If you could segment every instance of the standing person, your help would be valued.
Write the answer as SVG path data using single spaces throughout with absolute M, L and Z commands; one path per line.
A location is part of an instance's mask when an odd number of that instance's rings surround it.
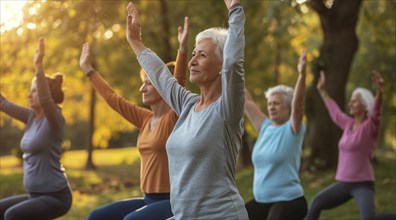
M 141 70 L 142 85 L 139 90 L 142 94 L 143 103 L 149 106 L 151 110 L 140 107 L 127 101 L 123 98 L 115 93 L 98 72 L 94 70 L 90 62 L 91 58 L 89 43 L 84 44 L 80 60 L 81 69 L 87 74 L 91 83 L 99 93 L 106 101 L 108 105 L 140 130 L 137 142 L 137 147 L 141 157 L 140 183 L 144 198 L 135 198 L 114 202 L 96 209 L 89 214 L 88 220 L 109 220 L 156 219 L 166 219 L 173 216 L 170 205 L 169 197 L 170 191 L 168 158 L 166 151 L 165 144 L 178 118 L 175 113 L 162 98 L 150 81 L 145 72 Z M 167 64 L 167 69 L 172 72 L 174 68 L 176 80 L 184 87 L 187 67 L 188 18 L 186 17 L 184 23 L 184 28 L 179 27 L 178 32 L 179 47 L 176 64 L 176 67 L 173 62 Z
M 252 160 L 254 167 L 254 174 L 253 189 L 254 199 L 246 203 L 246 207 L 250 220 L 261 219 L 286 220 L 303 219 L 307 211 L 307 204 L 299 176 L 299 172 L 303 140 L 306 129 L 303 122 L 305 98 L 306 60 L 306 51 L 305 49 L 299 59 L 298 68 L 299 75 L 294 90 L 290 87 L 279 85 L 267 90 L 265 94 L 268 101 L 268 110 L 269 118 L 263 113 L 255 103 L 246 88 L 246 97 L 245 112 L 248 118 L 259 133 L 258 138 L 254 146 L 252 154 Z
M 174 111 L 179 115 L 179 119 L 166 144 L 168 154 L 171 186 L 171 206 L 176 219 L 248 219 L 243 201 L 237 189 L 235 181 L 235 170 L 243 131 L 244 77 L 244 12 L 239 0 L 224 0 L 229 11 L 229 30 L 218 28 L 213 28 L 205 30 L 196 36 L 195 47 L 189 64 L 190 70 L 190 82 L 198 84 L 201 94 L 195 94 L 178 85 L 162 60 L 142 43 L 141 36 L 139 15 L 134 5 L 130 2 L 127 7 L 127 39 L 137 56 L 138 60 L 161 95 Z
M 344 113 L 326 91 L 325 86 L 325 76 L 323 70 L 318 81 L 317 88 L 334 123 L 344 131 L 338 145 L 339 151 L 337 171 L 335 178 L 337 182 L 329 186 L 317 194 L 313 199 L 309 207 L 307 218 L 309 220 L 319 219 L 321 210 L 331 209 L 341 205 L 353 198 L 355 199 L 360 212 L 360 216 L 362 220 L 376 219 L 375 215 L 374 196 L 374 184 L 375 178 L 372 164 L 375 150 L 380 131 L 382 98 L 384 89 L 384 81 L 381 76 L 377 71 L 373 71 L 372 80 L 377 90 L 375 99 L 369 90 L 362 88 L 358 88 L 353 91 L 349 104 L 349 112 L 350 116 Z
M 60 161 L 65 127 L 65 120 L 62 114 L 61 109 L 58 105 L 62 103 L 64 99 L 64 94 L 62 90 L 63 75 L 56 75 L 49 77 L 45 75 L 42 62 L 44 55 L 44 41 L 41 37 L 38 44 L 38 48 L 34 57 L 36 76 L 32 82 L 30 92 L 28 96 L 30 105 L 29 107 L 22 107 L 8 100 L 0 94 L 0 110 L 11 117 L 20 121 L 26 124 L 26 129 L 21 141 L 21 148 L 23 152 L 24 186 L 28 194 L 9 197 L 0 200 L 1 219 L 38 219 L 43 220 L 57 218 L 67 213 L 71 206 L 72 202 L 72 193 L 63 166 Z

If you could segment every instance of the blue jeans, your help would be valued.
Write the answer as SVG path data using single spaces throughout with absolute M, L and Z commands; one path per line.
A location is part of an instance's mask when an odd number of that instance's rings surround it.
M 360 217 L 364 220 L 375 219 L 374 194 L 374 182 L 364 182 L 350 183 L 336 182 L 323 190 L 316 195 L 313 199 L 309 207 L 308 214 L 306 220 L 315 220 L 319 219 L 320 214 L 321 210 L 331 209 L 341 205 L 353 198 L 355 199 L 360 212 Z
M 137 219 L 142 220 L 147 219 L 151 220 L 156 219 L 165 219 L 169 218 L 173 216 L 171 209 L 169 197 L 169 193 L 153 193 L 151 194 L 144 194 L 144 198 L 138 198 L 130 199 L 114 202 L 98 208 L 92 211 L 89 215 L 87 219 L 90 220 L 133 220 Z
M 32 193 L 24 195 L 18 195 L 10 197 L 5 198 L 0 200 L 1 220 L 11 220 L 16 219 L 20 220 L 25 219 L 34 219 L 47 220 L 56 218 L 61 216 L 67 213 L 71 206 L 72 202 L 72 194 L 70 189 L 71 188 L 67 187 L 57 192 L 49 193 Z

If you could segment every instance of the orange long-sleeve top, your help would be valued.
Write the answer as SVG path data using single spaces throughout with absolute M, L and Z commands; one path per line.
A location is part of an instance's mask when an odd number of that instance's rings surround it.
M 109 84 L 102 78 L 97 71 L 88 78 L 96 90 L 105 100 L 110 107 L 135 126 L 140 130 L 137 141 L 137 147 L 139 151 L 141 160 L 140 179 L 140 186 L 143 193 L 170 193 L 170 187 L 168 161 L 165 145 L 168 138 L 173 129 L 178 117 L 171 109 L 163 115 L 154 129 L 150 130 L 150 122 L 153 116 L 153 112 L 146 108 L 140 107 L 128 101 L 122 97 L 116 94 Z M 187 53 L 183 53 L 178 50 L 174 75 L 178 82 L 183 86 L 185 85 L 187 65 Z

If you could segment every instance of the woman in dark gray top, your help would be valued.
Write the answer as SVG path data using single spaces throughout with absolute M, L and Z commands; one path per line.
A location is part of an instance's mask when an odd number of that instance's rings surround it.
M 30 92 L 28 96 L 30 107 L 23 107 L 13 103 L 0 94 L 0 111 L 26 124 L 26 129 L 21 142 L 21 148 L 23 152 L 24 182 L 24 187 L 29 194 L 23 195 L 18 195 L 6 198 L 0 200 L 1 219 L 38 219 L 43 220 L 56 218 L 62 216 L 70 209 L 72 201 L 72 194 L 63 166 L 60 162 L 61 148 L 64 135 L 65 123 L 61 110 L 57 105 L 63 103 L 64 95 L 62 89 L 62 83 L 63 79 L 62 75 L 55 75 L 51 77 L 45 76 L 43 69 L 42 61 L 44 56 L 44 40 L 40 39 L 34 59 L 36 73 L 36 77 L 33 79 Z

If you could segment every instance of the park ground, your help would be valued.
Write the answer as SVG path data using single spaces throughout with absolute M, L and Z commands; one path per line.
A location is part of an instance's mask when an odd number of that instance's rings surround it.
M 62 157 L 62 162 L 64 165 L 73 190 L 73 205 L 68 214 L 58 219 L 65 220 L 81 220 L 85 219 L 91 210 L 95 208 L 114 201 L 132 197 L 139 197 L 142 195 L 139 185 L 139 169 L 140 163 L 137 148 L 128 148 L 95 150 L 93 159 L 96 166 L 96 170 L 88 170 L 84 169 L 87 156 L 86 151 L 68 151 Z M 376 184 L 375 205 L 378 213 L 389 212 L 396 213 L 396 159 L 379 158 L 375 166 Z M 0 158 L 0 197 L 3 198 L 12 195 L 24 193 L 22 182 L 23 175 L 19 160 L 14 156 L 4 156 Z M 331 170 L 314 173 L 305 172 L 301 174 L 301 179 L 307 201 L 309 202 L 317 192 L 334 182 L 335 170 Z M 343 205 L 334 209 L 322 212 L 321 220 L 350 220 L 359 219 L 358 211 L 354 201 L 352 200 Z M 252 186 L 253 168 L 246 168 L 238 171 L 236 179 L 239 191 L 245 201 L 252 199 Z

